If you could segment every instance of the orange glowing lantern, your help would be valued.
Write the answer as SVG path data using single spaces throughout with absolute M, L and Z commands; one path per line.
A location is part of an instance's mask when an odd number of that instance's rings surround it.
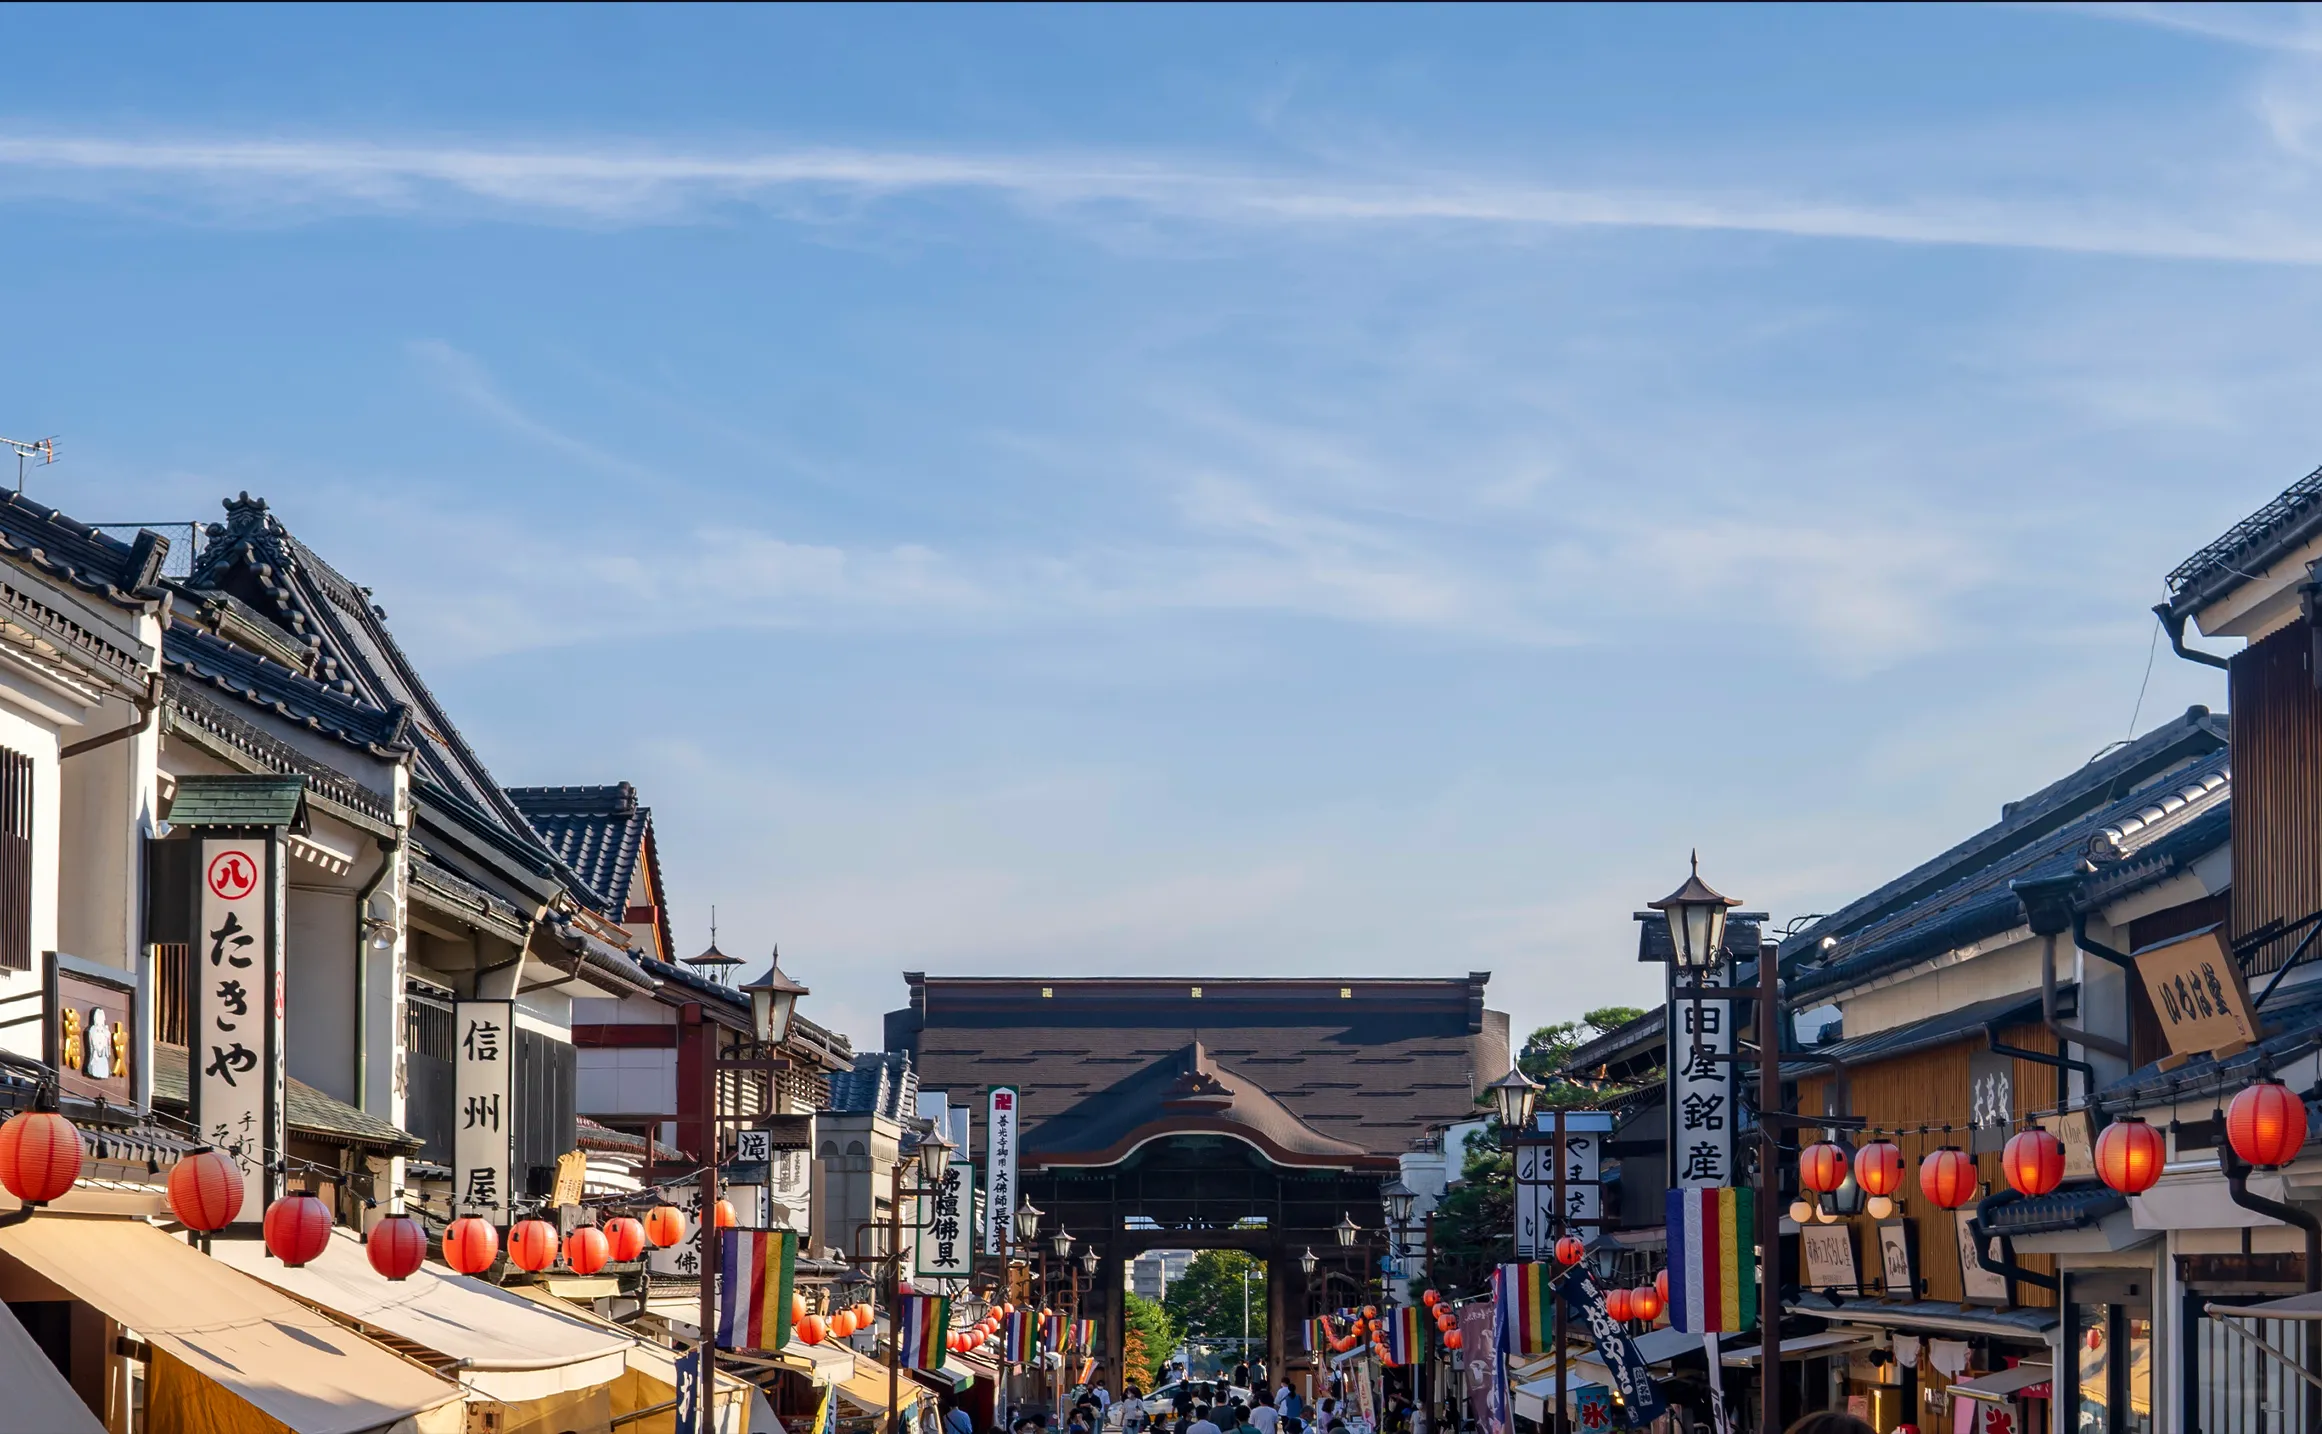
M 26 1205 L 46 1204 L 70 1191 L 82 1168 L 83 1149 L 79 1133 L 71 1121 L 54 1111 L 23 1111 L 0 1125 L 0 1185 Z
M 2226 1134 L 2231 1148 L 2245 1163 L 2264 1168 L 2278 1167 L 2295 1161 L 2306 1140 L 2309 1122 L 2303 1101 L 2279 1081 L 2265 1080 L 2249 1087 L 2236 1096 L 2227 1111 Z
M 2137 1195 L 2149 1190 L 2158 1180 L 2165 1160 L 2164 1143 L 2160 1133 L 2140 1118 L 2126 1117 L 2109 1123 L 2095 1142 L 2093 1154 L 2098 1175 L 2108 1187 L 2122 1194 Z
M 517 1224 L 510 1232 L 508 1244 L 509 1259 L 520 1269 L 530 1273 L 542 1272 L 556 1262 L 558 1245 L 555 1228 L 541 1219 L 527 1219 Z
M 492 1225 L 479 1217 L 463 1216 L 453 1221 L 446 1231 L 443 1240 L 444 1261 L 456 1272 L 463 1275 L 479 1275 L 490 1268 L 498 1255 L 498 1233 Z
M 221 1230 L 238 1217 L 246 1187 L 238 1164 L 224 1153 L 205 1145 L 180 1159 L 170 1171 L 166 1188 L 168 1201 L 177 1220 L 189 1230 L 206 1233 Z
M 1942 1209 L 1957 1209 L 1973 1198 L 1980 1183 L 1980 1176 L 1971 1157 L 1957 1147 L 1945 1146 L 1931 1153 L 1922 1161 L 1919 1176 L 1922 1193 L 1933 1203 Z

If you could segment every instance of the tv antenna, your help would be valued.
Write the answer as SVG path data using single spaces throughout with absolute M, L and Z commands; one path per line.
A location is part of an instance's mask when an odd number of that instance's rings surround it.
M 15 453 L 18 460 L 18 478 L 15 491 L 22 493 L 25 487 L 26 467 L 28 462 L 46 466 L 55 462 L 55 435 L 29 441 L 0 437 L 0 442 Z

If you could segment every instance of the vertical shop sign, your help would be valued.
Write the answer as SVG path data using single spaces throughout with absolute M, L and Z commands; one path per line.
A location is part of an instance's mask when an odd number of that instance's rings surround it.
M 973 1272 L 975 1217 L 975 1186 L 972 1163 L 964 1160 L 949 1161 L 943 1180 L 932 1194 L 917 1195 L 916 1227 L 920 1233 L 916 1248 L 915 1273 L 919 1277 L 967 1279 Z
M 1017 1203 L 1017 1151 L 1020 1093 L 1014 1086 L 996 1086 L 988 1088 L 985 1212 L 985 1254 L 999 1255 L 1010 1238 L 1004 1233 Z
M 201 840 L 198 926 L 188 979 L 193 999 L 189 1037 L 193 1120 L 203 1139 L 238 1162 L 244 1177 L 244 1202 L 237 1221 L 255 1223 L 283 1189 L 283 967 L 280 950 L 282 879 L 276 841 L 267 836 L 208 837 Z
M 508 1000 L 465 1000 L 454 1002 L 453 1208 L 456 1215 L 475 1215 L 502 1227 L 510 1221 L 513 1130 L 514 1001 Z
M 1723 998 L 1690 1000 L 1673 976 L 1668 1041 L 1669 1184 L 1674 1189 L 1729 1186 L 1735 1177 L 1734 1150 L 1737 1118 L 1734 1071 L 1734 1006 Z M 1728 985 L 1724 969 L 1698 975 L 1705 988 Z

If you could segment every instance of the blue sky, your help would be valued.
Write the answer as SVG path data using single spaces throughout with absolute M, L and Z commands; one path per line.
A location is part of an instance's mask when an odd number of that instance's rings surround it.
M 658 813 L 681 940 L 756 953 L 778 938 L 823 1016 L 871 1042 L 903 971 L 1494 974 L 1495 999 L 1525 1025 L 1648 994 L 1628 913 L 1677 883 L 1695 845 L 1710 881 L 1779 917 L 1830 908 L 1997 816 L 1999 805 L 2222 686 L 2154 645 L 2149 609 L 2175 561 L 2322 459 L 2322 18 L 2313 9 L 2063 9 L 199 10 L 0 11 L 12 72 L 0 106 L 0 432 L 64 435 L 31 491 L 86 519 L 207 519 L 247 488 L 377 597 L 502 781 L 636 781 Z

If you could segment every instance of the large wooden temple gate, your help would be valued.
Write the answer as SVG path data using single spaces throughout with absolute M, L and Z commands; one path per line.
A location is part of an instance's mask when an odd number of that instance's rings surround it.
M 968 1153 L 984 1161 L 983 1094 L 994 1085 L 1015 1087 L 1021 1105 L 1019 1187 L 1046 1215 L 1042 1238 L 1025 1255 L 1036 1267 L 1060 1227 L 1101 1257 L 1082 1309 L 1100 1319 L 1101 1362 L 1120 1389 L 1125 1262 L 1152 1248 L 1237 1248 L 1266 1266 L 1268 1365 L 1280 1371 L 1301 1362 L 1297 1323 L 1335 1289 L 1358 1288 L 1380 1250 L 1381 1187 L 1399 1174 L 1399 1156 L 1432 1129 L 1473 1117 L 1482 1088 L 1508 1068 L 1507 1018 L 1482 1003 L 1487 974 L 1429 980 L 1079 980 L 929 977 L 909 972 L 912 1006 L 887 1016 L 887 1047 L 910 1051 L 922 1086 L 978 1113 Z M 1342 1248 L 1336 1228 L 1350 1216 L 1369 1237 Z M 1308 1249 L 1318 1264 L 1310 1278 L 1301 1265 Z

